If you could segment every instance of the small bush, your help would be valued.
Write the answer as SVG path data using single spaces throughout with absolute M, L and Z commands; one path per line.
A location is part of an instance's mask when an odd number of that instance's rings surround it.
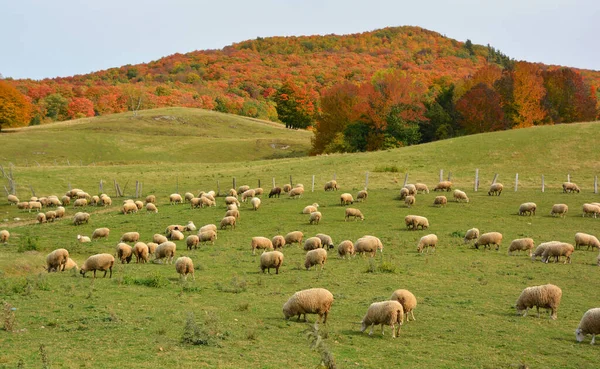
M 217 340 L 223 340 L 227 334 L 221 332 L 219 325 L 219 320 L 215 313 L 207 312 L 206 318 L 203 324 L 199 325 L 196 323 L 194 313 L 189 312 L 186 319 L 182 337 L 182 343 L 193 345 L 209 345 L 220 346 Z
M 387 172 L 396 173 L 401 172 L 401 170 L 398 166 L 394 165 L 382 165 L 374 168 L 373 172 Z

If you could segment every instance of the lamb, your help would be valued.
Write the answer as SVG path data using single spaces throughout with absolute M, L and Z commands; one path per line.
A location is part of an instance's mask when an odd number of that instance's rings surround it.
M 484 249 L 489 247 L 490 249 L 492 245 L 496 245 L 496 250 L 499 250 L 500 245 L 502 241 L 503 236 L 501 233 L 497 232 L 489 232 L 481 235 L 474 244 L 475 248 L 478 249 L 480 245 L 484 245 Z
M 453 191 L 453 196 L 456 202 L 460 202 L 463 201 L 467 203 L 469 202 L 469 199 L 466 193 L 460 190 L 457 189 Z
M 414 195 L 409 195 L 405 197 L 404 201 L 406 206 L 409 208 L 412 206 L 410 205 L 415 205 L 416 200 Z
M 304 250 L 307 251 L 322 248 L 322 242 L 320 238 L 316 237 L 310 237 L 305 240 L 304 245 Z
M 593 251 L 594 246 L 595 247 L 600 249 L 600 242 L 597 237 L 594 236 L 589 234 L 579 232 L 575 234 L 575 248 L 579 248 L 579 246 L 587 246 L 587 251 L 591 246 Z
M 147 203 L 145 207 L 147 212 L 155 213 L 159 213 L 158 212 L 157 206 L 153 203 Z
M 109 196 L 105 195 L 100 197 L 100 204 L 103 206 L 111 206 L 112 204 L 112 200 Z
M 251 241 L 252 255 L 255 255 L 255 250 L 258 249 L 273 249 L 273 244 L 271 240 L 265 237 L 257 236 L 259 237 L 253 237 Z
M 167 237 L 161 234 L 154 234 L 153 238 L 153 242 L 159 244 L 163 243 L 168 241 Z
M 226 229 L 227 225 L 231 227 L 231 229 L 235 229 L 236 222 L 236 218 L 232 216 L 227 216 L 223 218 L 220 223 L 220 229 Z
M 522 310 L 526 312 L 521 316 L 526 316 L 529 308 L 536 307 L 537 311 L 537 316 L 539 319 L 539 309 L 540 307 L 551 310 L 550 318 L 556 321 L 558 307 L 559 307 L 562 295 L 562 290 L 557 286 L 550 284 L 528 287 L 524 289 L 515 304 L 517 315 L 521 315 Z
M 217 226 L 214 224 L 209 224 L 202 226 L 198 231 L 199 233 L 211 230 L 215 232 L 216 234 L 217 230 Z
M 362 254 L 369 253 L 371 257 L 375 256 L 377 250 L 379 250 L 382 254 L 383 250 L 383 246 L 380 239 L 374 236 L 367 236 L 360 237 L 354 244 L 354 249 L 355 253 Z
M 409 195 L 413 195 L 412 196 L 416 195 L 417 192 L 416 187 L 414 184 L 407 184 L 403 186 L 408 190 Z
M 69 251 L 63 248 L 60 248 L 55 250 L 48 254 L 46 259 L 47 269 L 48 272 L 57 271 L 64 271 L 67 261 L 69 257 Z
M 252 189 L 250 189 L 242 193 L 241 201 L 244 202 L 246 202 L 250 197 L 250 199 L 255 197 L 255 191 Z
M 324 190 L 327 191 L 337 191 L 339 188 L 336 180 L 331 180 L 324 185 Z
M 362 190 L 358 192 L 357 197 L 357 201 L 359 202 L 363 202 L 367 200 L 368 194 L 367 190 Z
M 562 184 L 564 194 L 565 193 L 571 193 L 575 192 L 580 193 L 580 188 L 574 183 L 566 182 Z
M 310 213 L 318 211 L 319 204 L 318 203 L 314 203 L 311 205 L 309 205 L 304 208 L 302 212 L 302 214 L 310 214 Z
M 575 332 L 577 342 L 582 342 L 587 334 L 591 334 L 592 336 L 591 344 L 594 345 L 595 343 L 595 335 L 600 333 L 600 308 L 592 308 L 587 311 L 583 316 Z
M 108 228 L 98 228 L 94 230 L 91 237 L 92 240 L 96 240 L 102 238 L 108 238 L 108 237 L 110 233 L 110 229 Z
M 409 190 L 403 187 L 400 191 L 399 198 L 400 200 L 404 200 L 408 195 L 409 197 Z
M 354 217 L 355 222 L 357 219 L 364 220 L 364 216 L 360 210 L 355 208 L 346 208 L 345 211 L 345 221 L 347 221 L 350 217 Z
M 430 228 L 429 227 L 429 223 L 427 218 L 425 217 L 413 215 L 412 218 L 412 228 L 413 230 L 417 230 L 419 226 L 420 226 L 422 230 Z M 406 216 L 405 218 L 405 223 L 406 221 Z
M 409 312 L 413 321 L 417 320 L 415 319 L 413 311 L 417 304 L 416 297 L 409 290 L 403 289 L 399 289 L 394 291 L 390 298 L 390 300 L 394 301 L 398 301 L 402 306 L 406 318 L 406 322 L 410 321 L 409 320 Z
M 300 198 L 304 192 L 304 188 L 302 187 L 295 187 L 289 191 L 289 197 L 292 198 Z
M 429 190 L 427 185 L 422 183 L 415 183 L 416 192 L 419 193 L 419 192 L 424 193 L 429 193 Z
M 419 253 L 423 253 L 424 248 L 427 248 L 427 253 L 429 253 L 429 247 L 431 247 L 434 252 L 438 241 L 438 237 L 434 234 L 430 234 L 422 237 L 421 238 L 418 243 L 417 250 Z
M 120 262 L 124 265 L 126 261 L 129 264 L 131 260 L 133 255 L 133 251 L 132 247 L 125 243 L 120 243 L 117 245 L 116 252 L 116 257 L 122 261 Z
M 136 259 L 136 263 L 144 263 L 148 262 L 149 256 L 149 249 L 148 245 L 143 242 L 138 242 L 134 245 L 133 250 L 133 254 L 135 255 Z
M 65 213 L 65 208 L 61 206 L 58 206 L 55 211 L 56 217 L 58 219 L 60 219 L 64 217 Z
M 531 257 L 532 261 L 535 261 L 538 256 L 541 257 L 548 246 L 555 243 L 560 243 L 560 241 L 550 241 L 548 242 L 540 243 L 536 248 L 532 254 Z
M 374 325 L 381 324 L 381 334 L 384 335 L 384 325 L 389 325 L 392 329 L 392 337 L 396 338 L 400 331 L 400 327 L 404 319 L 404 311 L 402 305 L 397 301 L 388 300 L 390 301 L 376 302 L 371 304 L 361 322 L 361 332 L 363 332 L 370 326 L 370 330 L 369 335 L 372 335 Z
M 306 321 L 306 314 L 318 314 L 319 318 L 317 322 L 323 319 L 323 324 L 326 324 L 328 315 L 334 300 L 332 293 L 324 288 L 310 288 L 312 289 L 303 290 L 296 292 L 283 306 L 283 313 L 286 320 L 296 315 L 299 322 L 301 315 L 304 315 L 304 321 Z
M 228 191 L 227 196 L 236 197 L 237 199 L 238 194 L 236 189 L 234 188 L 232 188 Z
M 85 278 L 85 274 L 89 271 L 93 271 L 94 279 L 96 276 L 96 270 L 104 271 L 104 278 L 108 270 L 110 273 L 109 278 L 112 278 L 112 269 L 115 260 L 113 256 L 106 253 L 89 256 L 80 269 L 80 272 Z
M 324 265 L 327 259 L 327 251 L 321 247 L 317 249 L 311 250 L 306 253 L 305 262 L 304 266 L 308 270 L 314 265 L 321 265 L 321 270 L 324 270 Z
M 600 206 L 595 205 L 587 203 L 586 203 L 582 205 L 583 214 L 582 212 L 582 217 L 584 217 L 588 215 L 593 215 L 594 218 L 598 218 L 597 217 L 600 213 Z
M 192 275 L 192 279 L 195 280 L 194 271 L 194 267 L 192 259 L 188 257 L 184 256 L 182 256 L 177 259 L 175 263 L 175 267 L 176 271 L 180 274 L 180 278 L 183 278 L 184 281 L 188 280 L 187 279 L 187 275 L 190 274 Z
M 183 240 L 185 237 L 181 231 L 176 230 L 172 230 L 167 236 L 168 239 L 172 241 L 176 241 Z
M 286 193 L 290 192 L 292 188 L 290 184 L 286 184 L 282 187 L 282 191 L 285 193 Z
M 500 196 L 503 190 L 503 185 L 500 183 L 493 183 L 490 187 L 488 194 L 490 196 L 495 195 Z
M 318 225 L 322 217 L 322 213 L 317 211 L 315 212 L 310 213 L 309 220 L 309 224 L 316 224 Z
M 279 198 L 282 191 L 281 187 L 275 187 L 271 189 L 269 193 L 269 198 L 271 198 L 277 196 Z
M 171 205 L 176 204 L 180 204 L 183 202 L 182 198 L 180 194 L 174 193 L 169 196 L 169 200 L 171 204 Z
M 158 244 L 154 242 L 149 242 L 146 244 L 148 248 L 148 254 L 150 255 L 154 255 L 155 253 L 155 251 L 158 246 Z
M 534 240 L 531 238 L 522 238 L 520 239 L 516 239 L 512 241 L 508 249 L 508 255 L 512 255 L 513 250 L 514 251 L 528 251 L 529 253 L 529 257 L 533 256 L 532 255 L 532 251 L 535 246 Z
M 225 199 L 225 201 L 226 205 L 235 204 L 239 209 L 240 205 L 240 204 L 237 198 L 232 196 L 227 196 Z
M 197 249 L 197 247 L 200 241 L 199 237 L 196 235 L 189 235 L 186 239 L 186 243 L 188 250 L 191 250 L 192 248 Z
M 564 204 L 554 204 L 550 213 L 553 217 L 557 215 L 563 217 L 567 214 L 568 210 L 568 205 Z
M 142 201 L 136 200 L 138 201 L 134 201 L 134 203 L 136 206 L 138 210 L 140 210 L 144 207 L 144 203 Z
M 549 259 L 554 256 L 555 262 L 559 261 L 560 256 L 565 256 L 565 260 L 563 264 L 571 263 L 571 255 L 574 251 L 574 246 L 568 243 L 561 242 L 557 243 L 554 243 L 547 246 L 542 255 L 542 262 L 548 263 Z
M 66 263 L 65 266 L 64 271 L 67 271 L 73 269 L 78 270 L 78 266 L 76 262 L 73 259 L 69 258 L 68 258 Z
M 73 224 L 76 225 L 80 225 L 84 223 L 88 223 L 90 216 L 90 214 L 85 212 L 78 212 L 74 215 L 73 220 Z
M 136 204 L 132 202 L 127 202 L 123 204 L 121 211 L 124 214 L 138 213 L 138 208 Z
M 155 204 L 156 202 L 156 196 L 154 195 L 148 195 L 147 197 L 146 195 L 145 201 L 148 205 L 148 203 L 152 203 Z
M 17 196 L 10 194 L 7 196 L 8 204 L 11 205 L 15 205 L 19 203 L 20 202 Z
M 520 205 L 518 214 L 522 216 L 529 215 L 535 215 L 536 210 L 537 206 L 535 203 L 531 202 L 527 202 Z
M 351 194 L 349 193 L 343 193 L 340 197 L 340 205 L 345 206 L 343 205 L 353 204 L 354 200 Z
M 163 243 L 159 244 L 155 251 L 155 260 L 159 260 L 162 261 L 162 259 L 166 258 L 166 264 L 168 264 L 172 263 L 172 260 L 175 255 L 176 249 L 176 245 L 174 242 L 168 241 Z
M 193 193 L 187 192 L 184 195 L 184 202 L 188 202 L 193 198 L 195 197 Z
M 240 216 L 240 214 L 238 210 L 236 209 L 234 210 L 228 210 L 225 215 L 226 217 L 228 216 L 232 216 L 239 220 Z
M 217 235 L 216 231 L 210 230 L 205 230 L 207 231 L 199 232 L 197 235 L 199 239 L 199 243 L 207 242 L 211 242 L 214 246 L 214 242 L 217 237 Z
M 84 236 L 78 234 L 77 236 L 77 240 L 81 243 L 87 243 L 91 242 L 91 241 L 90 237 Z
M 447 191 L 447 192 L 451 191 L 452 183 L 453 182 L 447 181 L 442 181 L 438 183 L 434 189 L 434 191 Z
M 334 244 L 330 235 L 320 233 L 315 236 L 321 240 L 321 244 L 323 248 L 331 249 L 334 248 Z
M 63 206 L 67 206 L 70 205 L 70 199 L 72 199 L 68 196 L 64 196 L 61 198 L 61 202 Z
M 354 245 L 352 241 L 348 240 L 343 240 L 338 246 L 338 254 L 341 258 L 345 258 L 347 255 L 350 256 L 355 254 Z
M 238 195 L 239 194 L 243 194 L 246 191 L 250 189 L 250 186 L 246 185 L 244 185 L 240 186 L 237 190 Z
M 140 237 L 140 234 L 137 232 L 127 232 L 123 234 L 120 239 L 119 242 L 138 242 Z
M 87 199 L 83 198 L 79 198 L 77 199 L 76 199 L 73 205 L 73 207 L 83 207 L 87 206 L 88 202 Z
M 250 200 L 253 210 L 257 211 L 261 204 L 261 199 L 257 197 L 254 197 Z
M 443 207 L 441 206 L 446 206 L 447 202 L 447 200 L 446 196 L 442 196 L 437 196 L 435 197 L 433 205 L 436 206 Z
M 303 233 L 300 231 L 293 231 L 286 234 L 285 239 L 285 243 L 287 244 L 298 243 L 302 243 L 303 237 Z
M 270 268 L 275 268 L 277 275 L 284 259 L 283 253 L 276 251 L 270 251 L 268 252 L 263 252 L 260 257 L 260 267 L 263 274 L 266 268 L 270 275 Z
M 271 239 L 273 246 L 274 249 L 282 248 L 284 247 L 286 243 L 285 238 L 281 235 L 276 235 Z
M 41 223 L 46 223 L 46 217 L 45 213 L 41 213 L 41 212 L 37 214 L 36 219 L 38 223 L 43 224 Z
M 9 231 L 5 230 L 1 230 L 0 233 L 0 243 L 7 243 L 10 237 L 10 235 Z

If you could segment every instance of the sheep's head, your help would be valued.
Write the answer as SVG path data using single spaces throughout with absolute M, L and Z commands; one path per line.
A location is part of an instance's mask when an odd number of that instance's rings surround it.
M 585 336 L 581 328 L 579 328 L 575 330 L 575 333 L 577 342 L 582 342 Z

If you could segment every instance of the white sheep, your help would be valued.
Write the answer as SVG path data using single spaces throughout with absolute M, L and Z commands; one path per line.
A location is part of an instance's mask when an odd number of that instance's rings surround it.
M 367 200 L 368 194 L 367 190 L 362 190 L 358 192 L 357 197 L 357 201 L 359 202 L 363 202 Z
M 176 252 L 176 245 L 174 242 L 168 241 L 163 243 L 159 244 L 155 251 L 155 261 L 157 260 L 162 261 L 162 259 L 166 258 L 166 264 L 171 264 Z
M 123 234 L 120 239 L 119 242 L 138 242 L 140 238 L 140 234 L 137 232 L 127 232 Z
M 412 206 L 410 205 L 415 205 L 416 201 L 416 199 L 414 195 L 409 195 L 405 197 L 404 201 L 405 205 L 409 208 Z
M 409 191 L 408 189 L 403 187 L 400 191 L 399 198 L 400 200 L 404 200 L 408 195 L 409 197 Z
M 286 243 L 285 238 L 281 235 L 276 235 L 271 239 L 273 246 L 274 249 L 282 248 L 284 247 Z
M 333 190 L 337 191 L 339 188 L 336 180 L 332 180 L 328 182 L 324 185 L 324 190 L 327 191 L 333 191 Z
M 183 231 L 186 232 L 192 232 L 197 230 L 197 228 L 193 222 L 193 221 L 190 220 L 183 228 Z
M 235 209 L 236 210 L 228 210 L 225 215 L 226 217 L 228 216 L 232 216 L 239 220 L 240 216 L 239 210 Z
M 434 189 L 434 191 L 447 191 L 447 192 L 451 191 L 452 186 L 452 182 L 448 181 L 442 181 L 438 183 Z
M 138 242 L 134 245 L 133 249 L 133 253 L 136 257 L 136 263 L 140 263 L 140 262 L 144 263 L 148 262 L 150 251 L 149 253 L 149 248 L 147 244 L 143 242 Z
M 261 199 L 257 197 L 254 197 L 250 200 L 253 210 L 258 210 L 261 204 Z
M 78 242 L 82 243 L 86 243 L 91 242 L 91 241 L 90 237 L 84 236 L 78 234 L 77 237 Z
M 229 196 L 225 198 L 225 201 L 226 205 L 235 204 L 239 209 L 240 205 L 240 204 L 237 198 L 233 196 Z
M 153 237 L 153 242 L 159 244 L 163 243 L 168 241 L 168 238 L 165 236 L 161 234 L 154 234 Z
M 533 252 L 531 257 L 532 261 L 535 261 L 539 255 L 540 258 L 541 257 L 548 246 L 554 243 L 560 243 L 560 241 L 550 241 L 548 242 L 540 243 Z
M 535 215 L 536 209 L 537 209 L 537 205 L 535 203 L 531 202 L 527 202 L 520 205 L 518 214 L 522 216 L 529 215 Z
M 586 203 L 582 205 L 583 214 L 582 212 L 582 217 L 584 217 L 588 215 L 593 215 L 594 218 L 597 218 L 600 213 L 600 206 L 599 206 L 592 204 Z
M 84 223 L 88 223 L 90 218 L 90 214 L 85 212 L 78 212 L 74 215 L 73 220 L 73 224 L 76 225 L 80 225 Z
M 59 219 L 63 218 L 65 214 L 65 208 L 61 206 L 58 206 L 55 211 L 56 215 L 56 218 Z
M 457 189 L 453 191 L 453 196 L 456 202 L 460 202 L 463 201 L 467 203 L 469 202 L 469 199 L 466 193 L 463 191 Z
M 305 251 L 313 250 L 315 249 L 322 248 L 322 242 L 320 238 L 316 237 L 311 237 L 306 239 L 304 243 L 304 247 L 303 247 Z
M 557 319 L 557 312 L 562 296 L 562 291 L 559 287 L 552 284 L 545 284 L 547 285 L 534 286 L 525 288 L 517 300 L 515 305 L 518 316 L 524 309 L 525 313 L 521 316 L 526 316 L 529 309 L 535 306 L 537 310 L 537 316 L 540 317 L 539 310 L 540 307 L 551 310 L 550 318 L 554 320 Z
M 93 231 L 91 238 L 92 240 L 96 240 L 102 238 L 103 238 L 107 239 L 110 233 L 110 229 L 105 227 L 101 228 L 98 228 Z
M 330 235 L 320 233 L 315 236 L 321 240 L 321 244 L 323 248 L 327 249 L 331 249 L 334 248 L 334 244 Z
M 580 188 L 574 183 L 566 182 L 562 184 L 564 194 L 565 193 L 571 193 L 575 192 L 579 193 L 580 192 Z
M 413 293 L 408 290 L 404 289 L 399 289 L 394 291 L 390 298 L 390 300 L 398 301 L 402 305 L 404 312 L 405 317 L 407 323 L 409 320 L 409 313 L 412 318 L 413 322 L 415 319 L 413 310 L 417 305 L 417 300 Z
M 42 205 L 40 202 L 34 201 L 30 201 L 29 204 L 29 210 L 27 211 L 31 212 L 32 210 L 36 210 L 41 211 L 42 209 Z
M 60 248 L 55 250 L 48 254 L 46 258 L 47 270 L 48 272 L 57 271 L 64 271 L 67 261 L 69 257 L 69 251 L 63 248 Z
M 68 258 L 66 263 L 65 266 L 64 271 L 67 271 L 73 269 L 78 270 L 78 266 L 76 262 L 73 259 L 69 258 Z
M 158 211 L 157 206 L 153 203 L 150 202 L 146 204 L 146 208 L 145 206 L 147 212 L 158 213 Z
M 436 206 L 443 207 L 441 206 L 446 206 L 447 202 L 447 200 L 446 196 L 440 195 L 442 196 L 437 196 L 435 197 L 433 205 Z
M 183 202 L 182 198 L 180 194 L 174 193 L 169 196 L 169 200 L 171 205 L 176 204 L 180 204 Z
M 183 233 L 181 231 L 173 229 L 167 236 L 167 238 L 172 241 L 179 241 L 184 239 L 185 237 Z
M 387 300 L 389 301 L 376 302 L 371 304 L 361 322 L 361 332 L 363 332 L 370 326 L 370 330 L 369 335 L 372 335 L 374 325 L 381 325 L 381 334 L 384 335 L 384 325 L 389 325 L 392 329 L 392 337 L 396 338 L 400 331 L 400 327 L 404 319 L 404 313 L 402 305 L 397 301 Z
M 10 237 L 10 232 L 6 230 L 1 230 L 0 233 L 0 243 L 7 243 Z
M 20 202 L 17 196 L 10 194 L 7 196 L 8 204 L 11 205 L 15 205 Z
M 121 262 L 124 265 L 126 261 L 128 265 L 129 264 L 132 258 L 133 254 L 133 248 L 127 244 L 125 243 L 120 243 L 117 245 L 116 252 L 116 256 Z
M 217 226 L 214 224 L 209 224 L 202 226 L 198 231 L 199 233 L 211 230 L 215 232 L 216 234 L 217 230 Z
M 246 185 L 244 185 L 240 186 L 237 190 L 237 194 L 242 194 L 246 191 L 250 189 L 250 186 Z
M 259 196 L 263 195 L 264 191 L 264 189 L 260 187 L 258 187 L 254 189 L 255 193 L 255 196 Z
M 289 232 L 285 237 L 284 236 L 286 244 L 298 243 L 302 243 L 303 237 L 303 233 L 300 231 L 291 231 L 293 232 Z
M 490 196 L 495 195 L 500 196 L 503 190 L 503 185 L 500 183 L 493 183 L 490 187 L 488 194 Z
M 423 236 L 419 241 L 417 246 L 417 250 L 419 253 L 423 253 L 424 248 L 427 248 L 427 253 L 429 253 L 430 246 L 433 250 L 434 253 L 438 240 L 438 237 L 434 234 L 428 234 L 430 235 Z
M 284 259 L 283 253 L 276 251 L 270 251 L 268 252 L 263 252 L 260 257 L 260 267 L 263 274 L 266 268 L 270 275 L 270 268 L 275 268 L 277 275 Z
M 575 332 L 577 342 L 582 342 L 587 334 L 591 334 L 592 336 L 591 344 L 594 345 L 595 343 L 595 335 L 600 334 L 600 308 L 592 308 L 587 311 L 584 314 Z
M 146 195 L 145 202 L 147 203 L 151 203 L 155 204 L 156 202 L 156 196 L 154 195 L 148 195 L 147 197 Z
M 533 256 L 532 255 L 532 251 L 535 246 L 534 240 L 531 238 L 519 238 L 521 239 L 516 239 L 512 241 L 508 249 L 508 255 L 512 255 L 513 250 L 514 251 L 528 251 L 529 253 L 529 257 Z
M 144 203 L 142 201 L 136 200 L 134 203 L 139 211 L 140 210 L 143 208 L 144 208 Z
M 323 288 L 310 288 L 312 289 L 302 290 L 297 292 L 292 296 L 288 300 L 283 306 L 283 313 L 286 320 L 289 320 L 289 318 L 297 315 L 299 322 L 301 315 L 304 315 L 304 321 L 306 321 L 306 314 L 319 314 L 319 322 L 322 318 L 324 324 L 326 324 L 328 315 L 334 300 L 333 294 L 329 291 Z
M 231 188 L 227 193 L 227 197 L 228 196 L 236 197 L 237 199 L 238 194 L 237 190 L 235 188 Z
M 282 188 L 283 192 L 286 193 L 290 192 L 292 188 L 293 187 L 289 184 L 284 184 Z
M 554 204 L 550 213 L 553 217 L 557 215 L 563 217 L 567 214 L 568 210 L 568 205 L 566 204 Z
M 184 256 L 182 256 L 177 259 L 175 263 L 175 267 L 176 271 L 180 274 L 180 278 L 183 278 L 183 280 L 187 280 L 187 275 L 190 274 L 192 275 L 192 279 L 195 280 L 194 271 L 194 267 L 192 259 L 188 257 Z
M 360 219 L 361 221 L 364 220 L 364 216 L 360 210 L 355 208 L 346 208 L 345 211 L 345 221 L 347 221 L 350 217 L 354 217 L 354 220 Z
M 422 183 L 415 183 L 416 192 L 419 193 L 419 192 L 424 193 L 429 193 L 429 190 L 427 185 Z
M 348 240 L 343 240 L 338 246 L 338 254 L 341 258 L 345 258 L 347 255 L 351 256 L 355 254 L 354 245 L 352 241 Z
M 342 193 L 340 197 L 340 205 L 345 206 L 343 205 L 353 204 L 354 200 L 351 194 L 349 193 Z
M 416 186 L 413 184 L 407 184 L 403 186 L 408 190 L 408 194 L 413 196 L 416 195 L 417 191 Z
M 193 249 L 191 248 L 197 249 L 198 243 L 199 245 L 200 240 L 199 236 L 195 235 L 189 235 L 186 239 L 186 243 L 188 251 L 189 250 Z
M 589 234 L 579 232 L 575 234 L 575 248 L 579 248 L 581 246 L 587 246 L 587 251 L 591 246 L 593 251 L 594 246 L 595 247 L 600 249 L 600 242 L 597 237 L 594 236 Z
M 375 236 L 371 236 L 367 235 L 360 238 L 354 243 L 354 249 L 355 253 L 362 254 L 370 254 L 371 258 L 375 256 L 378 249 L 382 254 L 383 250 L 383 246 L 381 240 Z
M 430 228 L 429 227 L 429 222 L 427 218 L 422 216 L 411 215 L 409 219 L 411 219 L 412 223 L 412 229 L 414 230 L 418 230 L 419 225 L 420 226 L 422 230 Z M 405 218 L 405 223 L 407 220 L 405 216 Z
M 45 214 L 46 221 L 49 222 L 54 222 L 54 221 L 56 218 L 56 212 L 54 211 L 47 211 Z
M 184 195 L 184 202 L 188 202 L 193 198 L 195 197 L 193 193 L 187 192 Z
M 254 197 L 255 197 L 255 191 L 252 189 L 250 189 L 242 193 L 241 200 L 242 202 L 246 202 L 248 200 L 246 199 L 250 199 Z
M 63 206 L 67 206 L 70 205 L 70 199 L 71 199 L 70 197 L 65 195 L 61 198 L 61 202 Z
M 121 209 L 121 213 L 126 214 L 131 214 L 136 213 L 138 212 L 138 208 L 136 204 L 132 202 L 128 202 L 124 204 L 123 205 Z
M 480 245 L 484 245 L 484 249 L 489 247 L 491 249 L 491 245 L 496 245 L 496 250 L 499 250 L 500 245 L 502 241 L 503 236 L 501 233 L 497 232 L 489 232 L 481 235 L 474 244 L 475 248 L 478 249 Z
M 318 211 L 319 204 L 318 203 L 314 203 L 311 205 L 306 206 L 302 211 L 302 214 L 310 214 L 310 213 Z
M 305 262 L 304 266 L 307 270 L 314 265 L 321 265 L 321 270 L 324 270 L 324 265 L 327 259 L 327 251 L 321 247 L 317 249 L 311 250 L 306 253 Z
M 309 224 L 317 224 L 317 226 L 322 218 L 322 213 L 317 211 L 315 212 L 310 213 L 309 220 Z
M 227 216 L 223 218 L 220 223 L 220 229 L 226 229 L 227 225 L 231 227 L 231 229 L 235 229 L 236 223 L 236 218 L 232 216 Z
M 158 246 L 158 244 L 154 242 L 149 242 L 146 244 L 148 248 L 148 254 L 150 255 L 154 255 L 155 253 L 155 251 Z
M 560 257 L 563 256 L 566 258 L 563 264 L 571 263 L 571 256 L 574 251 L 574 246 L 568 243 L 560 242 L 558 243 L 554 243 L 547 246 L 542 255 L 542 262 L 548 263 L 550 258 L 554 257 L 556 263 L 558 262 Z
M 83 198 L 79 198 L 77 199 L 76 199 L 73 205 L 73 207 L 84 207 L 88 205 L 88 203 L 87 199 Z
M 302 187 L 295 187 L 288 192 L 290 198 L 300 198 L 304 192 L 304 188 Z
M 205 230 L 207 231 L 200 232 L 197 234 L 200 243 L 209 242 L 214 245 L 215 239 L 217 238 L 217 234 L 216 231 L 210 230 Z
M 80 273 L 85 277 L 85 274 L 89 271 L 93 271 L 93 277 L 96 278 L 96 270 L 104 271 L 104 278 L 109 270 L 110 272 L 109 278 L 112 278 L 112 268 L 114 264 L 115 259 L 113 255 L 105 253 L 90 256 L 84 263 L 80 269 Z
M 36 217 L 36 221 L 41 224 L 44 223 L 48 222 L 47 221 L 45 213 L 40 213 L 42 212 L 38 213 Z
M 252 237 L 251 241 L 252 255 L 256 255 L 255 254 L 256 249 L 273 249 L 273 244 L 271 240 L 265 237 L 259 236 L 255 237 Z

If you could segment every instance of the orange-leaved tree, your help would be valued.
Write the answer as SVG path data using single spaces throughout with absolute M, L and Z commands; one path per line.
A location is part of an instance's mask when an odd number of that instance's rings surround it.
M 31 118 L 31 104 L 24 95 L 11 85 L 4 81 L 0 81 L 0 129 L 7 127 L 15 127 L 24 126 L 28 124 Z
M 546 112 L 542 105 L 542 100 L 546 94 L 546 90 L 543 84 L 543 79 L 540 68 L 534 64 L 525 62 L 517 62 L 514 66 L 513 79 L 514 77 L 513 88 L 513 98 L 515 109 L 514 124 L 514 128 L 523 128 L 528 127 L 542 123 L 546 116 Z

